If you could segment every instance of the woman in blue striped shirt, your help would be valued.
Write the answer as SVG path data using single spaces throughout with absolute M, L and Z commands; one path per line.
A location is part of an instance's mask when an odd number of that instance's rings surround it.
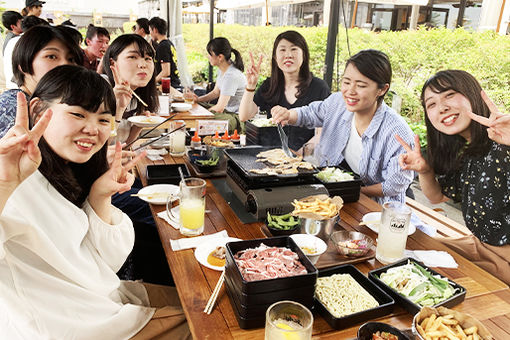
M 347 60 L 341 85 L 341 92 L 333 94 L 325 100 L 314 102 L 306 106 L 289 110 L 280 106 L 274 107 L 271 112 L 274 122 L 307 127 L 323 127 L 318 149 L 315 154 L 319 156 L 321 165 L 330 165 L 347 164 L 355 173 L 359 174 L 364 184 L 361 191 L 381 204 L 387 201 L 397 201 L 404 202 L 406 191 L 415 176 L 412 171 L 399 169 L 398 156 L 406 150 L 393 137 L 397 133 L 409 144 L 413 144 L 413 133 L 403 118 L 397 114 L 382 101 L 390 86 L 392 73 L 390 61 L 385 53 L 375 50 L 362 50 Z

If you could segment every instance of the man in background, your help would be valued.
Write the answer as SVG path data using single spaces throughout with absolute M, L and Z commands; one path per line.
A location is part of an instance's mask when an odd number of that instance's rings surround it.
M 162 78 L 169 77 L 171 78 L 171 86 L 175 88 L 180 86 L 179 74 L 177 68 L 177 57 L 175 48 L 171 41 L 167 39 L 166 35 L 167 31 L 167 22 L 163 19 L 158 17 L 154 17 L 149 20 L 149 25 L 150 35 L 153 40 L 157 42 L 157 46 L 155 56 L 155 65 L 156 81 L 160 82 Z
M 102 73 L 102 58 L 107 49 L 109 44 L 110 38 L 109 32 L 105 28 L 97 26 L 90 24 L 88 27 L 85 40 L 85 44 L 87 47 L 83 50 L 84 54 L 84 58 L 83 66 L 88 69 L 93 70 L 99 73 Z
M 21 34 L 22 32 L 21 22 L 23 18 L 19 12 L 13 11 L 5 11 L 2 15 L 2 23 L 7 30 L 3 46 L 2 53 L 4 52 L 8 42 L 10 39 Z

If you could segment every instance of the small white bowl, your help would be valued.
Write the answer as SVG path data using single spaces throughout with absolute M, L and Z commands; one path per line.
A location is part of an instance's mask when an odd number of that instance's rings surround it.
M 290 236 L 301 249 L 308 258 L 312 264 L 316 264 L 319 258 L 327 249 L 327 244 L 321 239 L 315 236 L 307 234 L 294 234 Z M 315 250 L 314 254 L 309 254 L 307 250 L 302 248 L 306 248 Z
M 171 106 L 174 111 L 180 112 L 184 112 L 189 111 L 192 107 L 192 105 L 188 103 L 172 103 Z

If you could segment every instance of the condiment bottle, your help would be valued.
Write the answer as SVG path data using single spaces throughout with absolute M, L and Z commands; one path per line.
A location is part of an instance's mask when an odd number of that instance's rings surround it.
M 215 133 L 215 137 L 214 135 L 212 138 L 213 143 L 215 141 L 220 141 L 221 139 L 219 135 L 219 133 L 217 130 Z
M 195 130 L 194 135 L 191 139 L 191 143 L 190 145 L 192 149 L 197 149 L 201 147 L 201 138 L 198 134 L 198 130 Z
M 238 129 L 234 130 L 234 134 L 231 136 L 231 140 L 235 145 L 239 145 L 240 143 L 240 136 L 238 134 L 237 130 Z
M 224 135 L 221 137 L 221 141 L 225 142 L 226 143 L 230 142 L 230 137 L 228 133 L 228 130 L 226 130 Z

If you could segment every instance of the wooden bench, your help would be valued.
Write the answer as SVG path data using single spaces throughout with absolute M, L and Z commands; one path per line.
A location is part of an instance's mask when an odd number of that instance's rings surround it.
M 406 196 L 406 203 L 421 220 L 426 224 L 436 227 L 437 231 L 437 237 L 452 237 L 456 238 L 466 236 L 472 234 L 470 230 L 466 227 L 456 222 L 436 211 Z

